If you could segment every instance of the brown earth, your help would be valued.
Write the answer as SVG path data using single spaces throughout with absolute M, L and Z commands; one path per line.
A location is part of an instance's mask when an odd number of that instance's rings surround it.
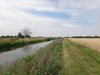
M 70 38 L 68 39 L 74 42 L 78 43 L 82 45 L 86 45 L 85 46 L 95 50 L 98 52 L 100 52 L 100 38 Z

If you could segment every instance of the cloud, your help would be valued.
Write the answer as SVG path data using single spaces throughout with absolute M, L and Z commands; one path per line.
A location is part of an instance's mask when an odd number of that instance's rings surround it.
M 70 28 L 79 28 L 83 26 L 79 26 L 68 24 L 63 24 L 60 26 Z
M 77 33 L 80 34 L 81 35 L 81 32 L 79 33 L 78 29 L 79 30 L 83 32 L 85 30 L 81 29 L 85 27 L 87 32 L 88 32 L 88 29 L 92 31 L 100 27 L 99 24 L 100 24 L 99 19 L 100 21 L 100 8 L 99 10 L 100 4 L 100 0 L 19 0 L 0 0 L 0 33 L 1 35 L 5 35 L 9 34 L 13 35 L 17 34 L 20 30 L 21 29 L 25 27 L 31 27 L 35 35 L 37 36 L 37 34 L 40 35 L 40 34 L 44 36 L 48 35 L 49 36 L 48 34 L 49 33 L 52 36 L 60 35 L 65 36 L 67 34 L 71 34 L 73 35 Z M 68 19 L 66 16 L 66 19 L 59 18 L 55 18 L 47 16 L 36 14 L 32 14 L 28 12 L 25 12 L 29 10 L 41 12 L 45 14 L 45 12 L 48 13 L 54 12 L 59 13 L 64 13 L 66 15 L 70 15 Z M 94 31 L 93 34 L 98 33 Z M 65 33 L 67 31 L 71 33 Z M 90 33 L 91 32 L 87 33 L 90 34 Z M 91 30 L 90 28 L 91 26 Z M 74 32 L 72 32 L 73 30 Z M 74 33 L 75 31 L 76 33 Z M 99 32 L 99 29 L 98 30 Z M 59 31 L 59 34 L 58 33 Z
M 77 8 L 76 9 L 78 8 L 89 9 L 95 9 L 99 7 L 100 5 L 100 0 L 59 0 L 60 7 L 61 6 L 73 8 Z

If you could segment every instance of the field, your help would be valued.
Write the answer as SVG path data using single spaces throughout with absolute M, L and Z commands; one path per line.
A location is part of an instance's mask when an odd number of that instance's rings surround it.
M 63 38 L 65 39 L 60 39 L 53 42 L 44 48 L 42 48 L 35 53 L 26 57 L 19 61 L 16 61 L 15 64 L 11 65 L 6 71 L 3 71 L 1 67 L 1 70 L 0 75 L 100 75 L 100 53 L 83 45 L 79 44 L 75 42 L 72 42 L 75 40 L 71 39 Z M 78 37 L 77 41 L 79 39 Z M 97 42 L 99 42 L 98 40 Z M 88 42 L 89 44 L 89 41 Z
M 99 52 L 100 52 L 100 38 L 70 38 L 69 40 L 73 41 L 80 44 L 90 48 L 95 50 Z

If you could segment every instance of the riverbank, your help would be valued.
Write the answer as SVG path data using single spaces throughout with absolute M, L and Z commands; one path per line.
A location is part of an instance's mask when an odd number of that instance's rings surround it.
M 24 39 L 20 38 L 9 38 L 2 40 L 1 38 L 0 43 L 0 52 L 6 51 L 17 48 L 22 47 L 26 45 L 38 43 L 48 41 L 56 39 L 54 38 L 22 38 Z
M 6 51 L 2 53 L 0 53 L 0 64 L 4 69 L 11 65 L 12 64 L 17 60 L 20 60 L 25 57 L 36 52 L 37 51 L 42 47 L 44 47 L 51 43 L 53 41 L 45 41 L 47 42 L 43 42 L 35 44 L 29 45 L 19 48 L 8 51 Z
M 35 53 L 28 56 L 24 58 L 20 61 L 16 61 L 14 65 L 10 66 L 6 71 L 2 71 L 1 74 L 2 75 L 10 75 L 14 74 L 19 75 L 56 75 L 60 74 L 60 70 L 62 69 L 62 60 L 61 62 L 62 58 L 62 39 L 58 40 L 57 40 L 43 48 L 42 48 Z

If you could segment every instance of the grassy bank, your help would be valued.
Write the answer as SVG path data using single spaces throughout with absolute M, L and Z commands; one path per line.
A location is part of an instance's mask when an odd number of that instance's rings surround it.
M 10 39 L 10 37 L 8 42 L 8 39 L 1 40 L 0 43 L 0 52 L 13 49 L 16 48 L 22 47 L 26 45 L 38 43 L 42 42 L 47 41 L 53 40 L 55 38 L 40 38 L 42 39 L 38 38 L 33 39 L 35 38 L 25 38 L 21 39 L 17 38 Z
M 44 48 L 42 48 L 34 54 L 27 56 L 29 57 L 24 58 L 20 61 L 16 61 L 14 65 L 10 66 L 6 71 L 2 71 L 0 74 L 1 75 L 59 75 L 61 70 L 62 70 L 62 40 L 57 40 L 55 41 Z
M 65 66 L 63 70 L 62 75 L 100 75 L 100 53 L 99 53 L 94 50 L 88 48 L 79 44 L 77 44 L 73 42 L 66 39 L 63 41 L 63 54 L 64 66 Z

